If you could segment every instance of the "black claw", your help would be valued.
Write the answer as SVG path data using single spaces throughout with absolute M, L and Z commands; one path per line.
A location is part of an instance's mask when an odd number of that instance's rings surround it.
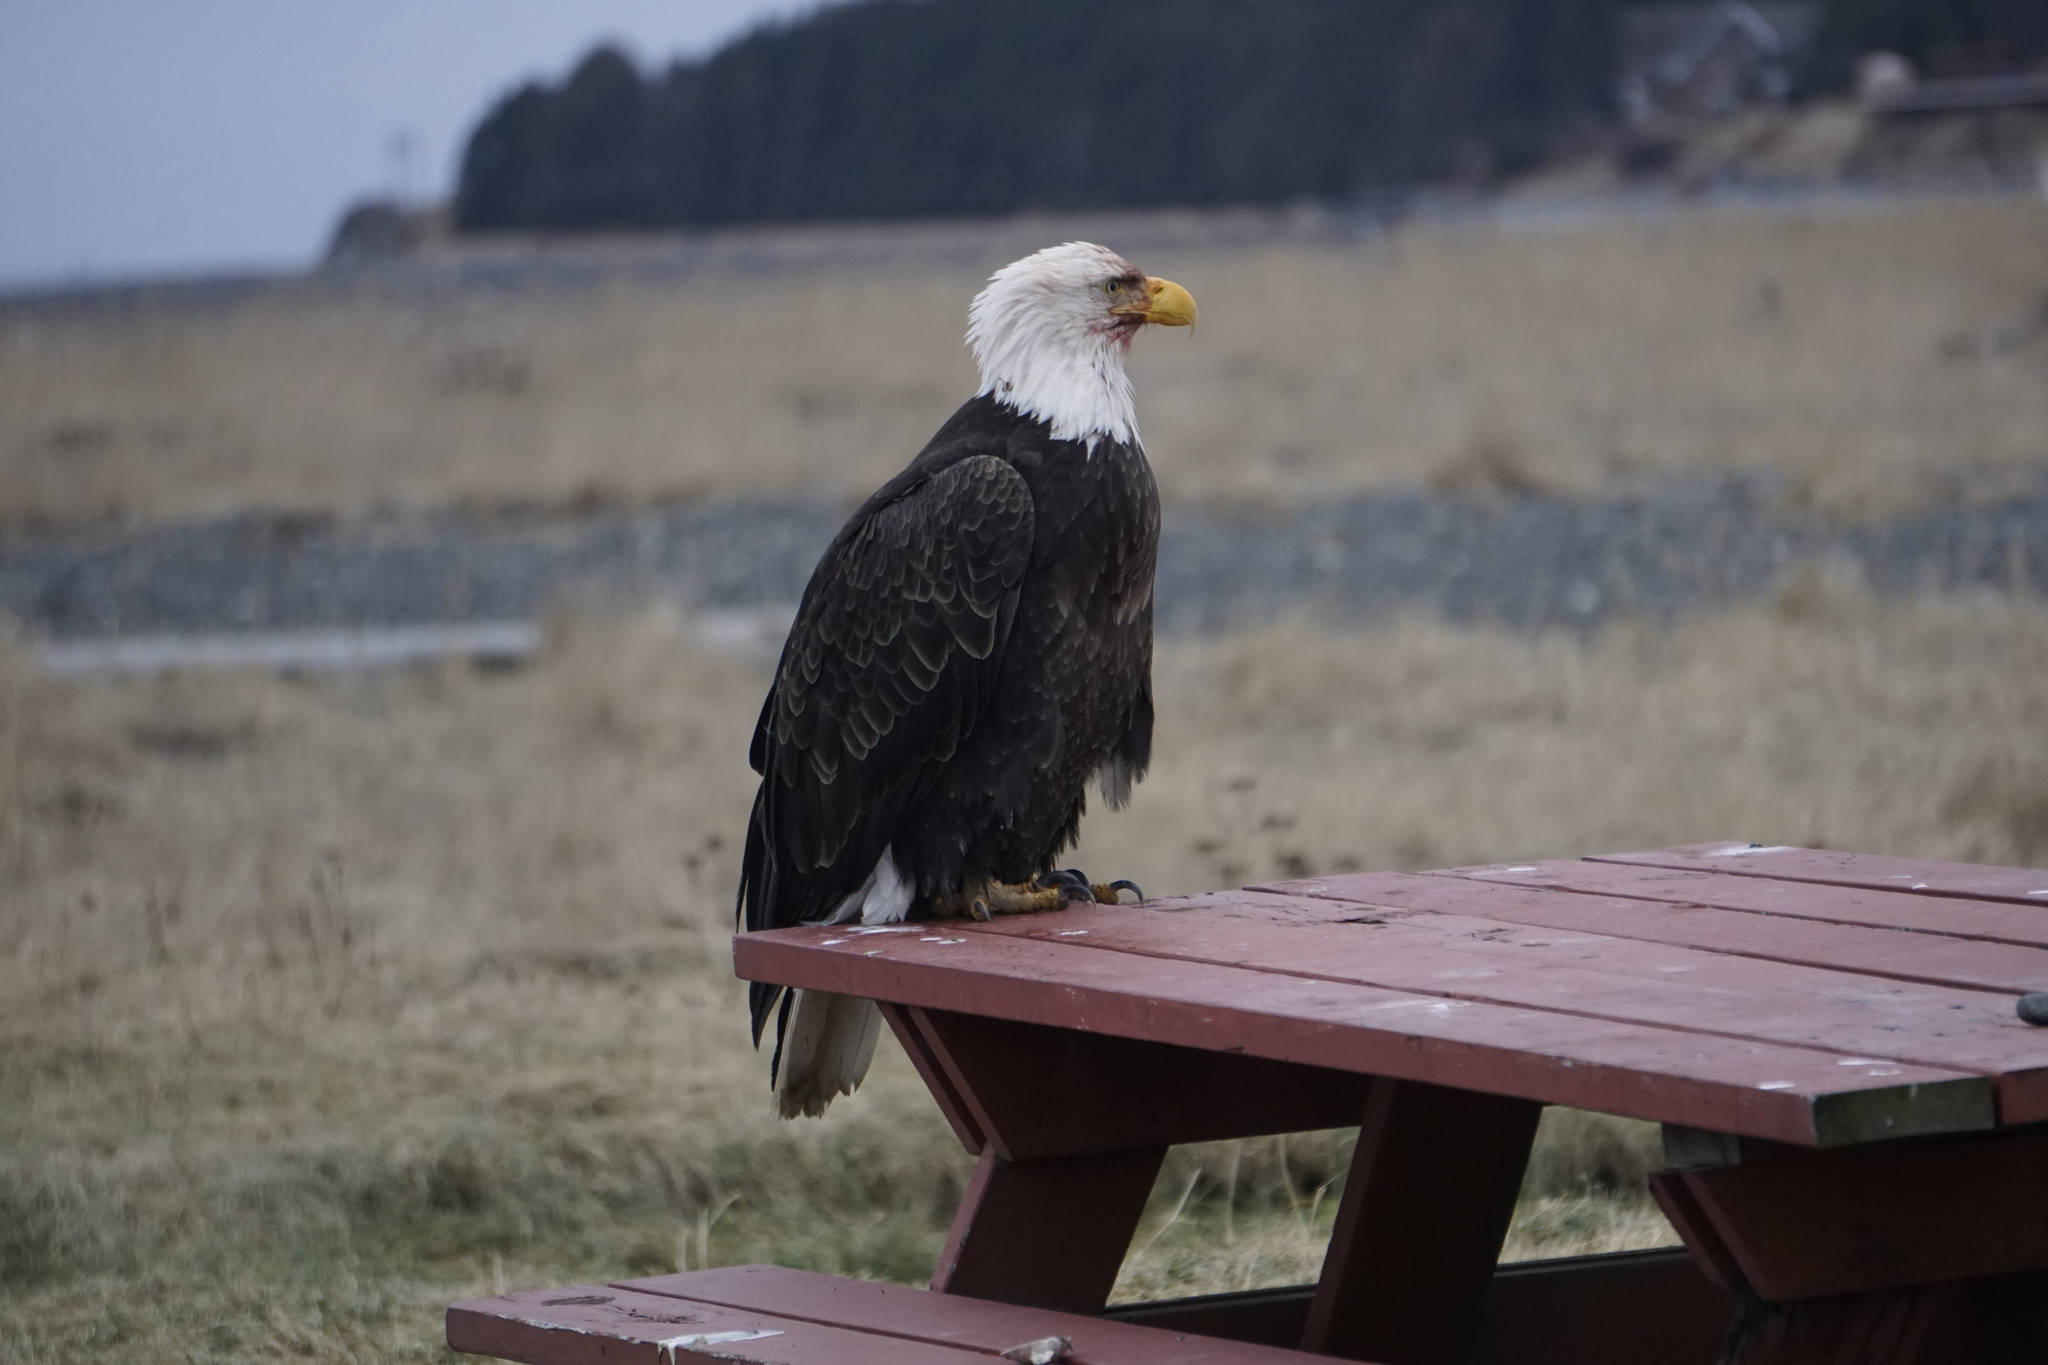
M 1059 890 L 1068 904 L 1097 903 L 1095 888 L 1087 876 L 1078 869 L 1069 868 L 1039 873 L 1033 879 L 1032 885 L 1041 890 Z M 1106 884 L 1105 888 L 1112 893 L 1130 892 L 1138 903 L 1147 899 L 1140 885 L 1128 879 L 1119 879 Z M 1122 903 L 1119 895 L 1116 900 L 1108 903 Z
M 1032 883 L 1040 890 L 1059 890 L 1064 903 L 1069 905 L 1093 903 L 1095 898 L 1091 887 L 1085 875 L 1075 869 L 1064 869 L 1038 874 Z

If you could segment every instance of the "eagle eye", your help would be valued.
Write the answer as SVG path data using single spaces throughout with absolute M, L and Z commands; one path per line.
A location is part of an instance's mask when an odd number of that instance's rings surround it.
M 1119 279 L 1113 279 L 1108 281 L 1102 286 L 1106 294 L 1113 297 L 1122 291 L 1125 283 Z

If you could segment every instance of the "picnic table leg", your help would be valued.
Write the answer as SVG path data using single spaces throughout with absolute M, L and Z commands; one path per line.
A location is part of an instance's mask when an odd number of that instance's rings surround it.
M 964 1145 L 981 1158 L 931 1283 L 938 1290 L 1077 1312 L 1102 1311 L 1167 1150 L 1173 1143 L 1355 1123 L 1373 1084 L 1367 1078 L 1247 1057 L 1218 1056 L 1194 1049 L 887 1004 L 884 1014 Z
M 1950 1365 L 1954 1362 L 2038 1360 L 2048 1355 L 2048 1276 L 2035 1275 L 1921 1286 L 1772 1305 L 1756 1300 L 1739 1312 L 1722 1365 L 1803 1365 L 1815 1361 L 1852 1361 L 1859 1365 Z
M 1722 1151 L 1692 1152 L 1690 1164 L 1652 1176 L 1652 1188 L 1698 1261 L 1741 1297 L 1723 1357 L 1724 1365 L 1791 1365 L 1795 1362 L 1853 1360 L 1862 1365 L 1932 1365 L 1949 1362 L 2048 1358 L 2048 1129 L 2022 1128 L 1999 1133 L 1870 1145 L 1830 1153 L 1726 1139 Z
M 1381 1079 L 1373 1087 L 1302 1344 L 1305 1351 L 1393 1365 L 1462 1365 L 1468 1358 L 1532 1145 L 1541 1104 L 1410 1081 Z
M 992 1150 L 984 1151 L 956 1217 L 930 1286 L 934 1290 L 1091 1315 L 1102 1312 L 1167 1150 L 1155 1148 L 1030 1161 L 1009 1161 Z

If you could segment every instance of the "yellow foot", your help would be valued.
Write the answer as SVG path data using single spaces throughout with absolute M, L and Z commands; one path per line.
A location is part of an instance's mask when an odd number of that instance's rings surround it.
M 977 892 L 963 892 L 940 903 L 935 912 L 943 916 L 964 915 L 985 923 L 1000 915 L 1035 913 L 1061 909 L 1068 905 L 1089 903 L 1118 904 L 1121 891 L 1129 890 L 1138 901 L 1144 900 L 1143 891 L 1133 882 L 1121 879 L 1106 883 L 1092 883 L 1072 869 L 1042 875 L 1031 883 L 991 883 Z

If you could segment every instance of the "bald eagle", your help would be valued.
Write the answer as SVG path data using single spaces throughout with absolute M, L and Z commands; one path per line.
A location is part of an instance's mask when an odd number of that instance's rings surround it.
M 1072 899 L 1114 900 L 1130 883 L 1093 884 L 1053 863 L 1076 836 L 1091 777 L 1114 809 L 1148 766 L 1153 724 L 1150 676 L 1154 571 L 1161 514 L 1155 482 L 1140 443 L 1124 356 L 1143 324 L 1193 325 L 1196 305 L 1181 285 L 1145 275 L 1106 247 L 1075 241 L 1040 251 L 996 272 L 970 306 L 967 337 L 982 383 L 906 467 L 865 501 L 827 547 L 803 595 L 752 738 L 749 762 L 760 778 L 745 841 L 737 914 L 747 931 L 814 923 L 884 924 L 917 917 L 1051 909 Z M 749 991 L 755 1045 L 781 1000 L 770 1080 L 781 1116 L 815 1115 L 865 1077 L 879 1035 L 880 1015 L 871 1002 L 753 982 Z

